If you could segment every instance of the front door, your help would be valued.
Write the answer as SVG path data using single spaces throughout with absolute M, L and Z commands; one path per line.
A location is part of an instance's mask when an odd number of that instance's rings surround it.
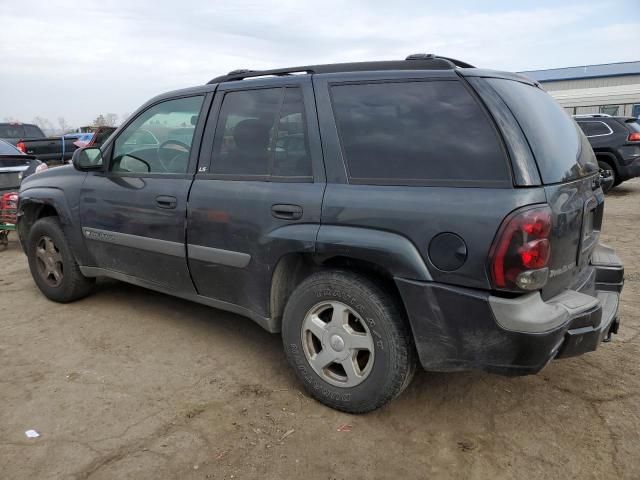
M 188 192 L 193 178 L 202 125 L 204 121 L 202 114 L 205 96 L 197 95 L 161 101 L 149 107 L 132 120 L 104 150 L 107 161 L 106 172 L 89 172 L 83 187 L 80 200 L 82 231 L 88 248 L 94 259 L 95 266 L 127 277 L 129 281 L 139 279 L 178 294 L 194 293 L 186 262 L 185 237 L 185 220 Z

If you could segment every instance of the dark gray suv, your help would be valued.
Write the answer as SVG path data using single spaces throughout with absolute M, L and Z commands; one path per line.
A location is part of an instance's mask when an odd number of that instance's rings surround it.
M 356 413 L 374 410 L 400 394 L 409 383 L 417 363 L 432 371 L 476 369 L 510 375 L 535 374 L 553 359 L 591 351 L 618 330 L 618 298 L 623 284 L 623 267 L 612 250 L 598 243 L 604 198 L 593 150 L 573 120 L 535 83 L 516 74 L 478 69 L 454 59 L 418 54 L 401 61 L 321 65 L 262 71 L 237 70 L 201 86 L 160 95 L 143 106 L 100 147 L 76 151 L 73 164 L 27 178 L 20 191 L 18 231 L 36 284 L 48 298 L 65 303 L 88 294 L 97 276 L 110 277 L 247 316 L 272 333 L 281 332 L 286 355 L 300 381 L 314 397 L 333 408 Z

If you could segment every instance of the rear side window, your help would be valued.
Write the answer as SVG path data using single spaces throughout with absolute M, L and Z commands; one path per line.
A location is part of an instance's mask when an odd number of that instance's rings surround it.
M 543 182 L 547 184 L 568 181 L 585 176 L 598 171 L 593 152 L 586 138 L 573 120 L 553 98 L 540 88 L 520 82 L 506 79 L 491 78 L 487 80 L 508 106 L 516 118 L 528 141 L 537 163 Z
M 307 177 L 311 176 L 311 163 L 308 145 L 303 96 L 300 88 L 269 88 L 271 89 L 246 90 L 225 93 L 214 138 L 213 173 L 242 176 Z
M 450 185 L 480 183 L 504 186 L 511 184 L 506 158 L 499 139 L 491 121 L 465 87 L 459 81 L 416 81 L 368 84 L 335 85 L 331 89 L 333 107 L 350 178 L 356 183 L 399 184 L 446 184 Z
M 577 121 L 578 124 L 584 133 L 587 137 L 596 136 L 607 135 L 613 133 L 611 129 L 603 122 L 599 121 Z

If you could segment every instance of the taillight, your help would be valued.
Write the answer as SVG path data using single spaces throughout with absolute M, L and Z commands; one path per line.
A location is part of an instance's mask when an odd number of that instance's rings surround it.
M 632 142 L 633 141 L 640 141 L 640 132 L 634 132 L 628 135 L 628 141 Z
M 547 267 L 551 251 L 549 237 L 551 229 L 551 209 L 547 206 L 520 209 L 507 216 L 501 226 L 491 249 L 490 258 L 490 268 L 493 285 L 496 289 L 513 290 L 536 290 L 541 288 L 547 283 L 549 271 Z
M 24 142 L 20 141 L 16 144 L 16 148 L 21 151 L 21 152 L 26 153 L 26 146 Z

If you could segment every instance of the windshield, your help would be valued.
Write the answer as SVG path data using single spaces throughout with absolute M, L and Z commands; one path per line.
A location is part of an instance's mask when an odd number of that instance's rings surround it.
M 492 78 L 487 80 L 505 102 L 516 118 L 526 137 L 536 160 L 544 184 L 564 182 L 587 176 L 599 170 L 592 150 L 584 134 L 573 120 L 555 100 L 543 90 L 531 85 L 511 80 Z
M 4 141 L 0 140 L 0 155 L 23 155 L 23 153 L 15 147 L 12 145 Z

